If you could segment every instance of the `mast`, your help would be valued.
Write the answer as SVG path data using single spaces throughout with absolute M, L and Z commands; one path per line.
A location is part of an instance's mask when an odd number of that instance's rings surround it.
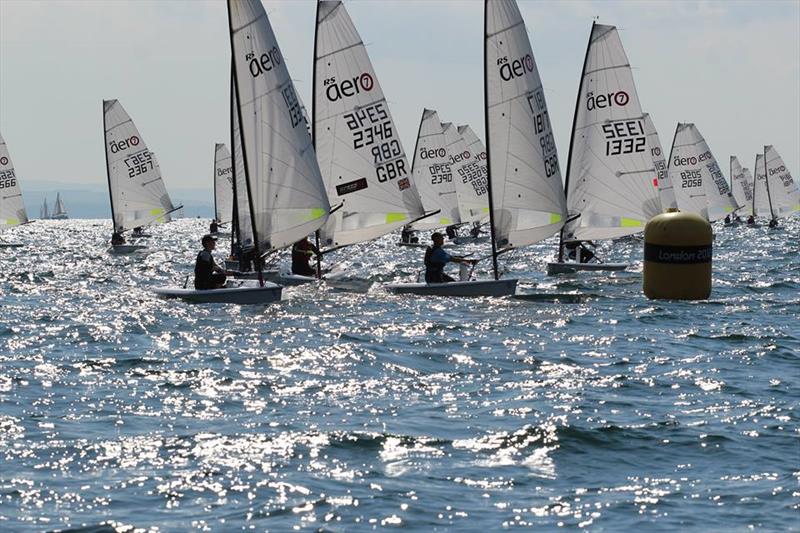
M 316 99 L 317 87 L 317 66 L 318 50 L 319 10 L 319 3 L 317 1 L 315 13 L 315 25 L 313 51 L 314 57 L 312 63 L 312 99 L 311 132 L 312 143 L 315 153 L 317 149 L 316 140 L 316 121 L 317 103 Z M 316 260 L 316 275 L 317 279 L 321 279 L 322 275 L 321 254 L 317 253 Z M 315 245 L 318 253 L 320 248 L 320 229 L 315 230 Z
M 565 201 L 567 198 L 571 166 L 571 162 L 575 136 L 575 130 L 582 91 L 588 57 L 591 46 L 594 27 L 597 23 L 593 20 L 588 41 L 577 94 L 570 140 L 570 143 L 567 160 L 567 169 L 564 186 Z M 558 262 L 563 262 L 563 242 L 564 230 L 569 220 L 569 211 L 567 207 L 567 220 L 559 233 L 559 239 Z
M 255 264 L 258 274 L 258 278 L 260 286 L 264 286 L 261 256 L 255 217 L 252 193 L 249 174 L 247 153 L 244 140 L 243 122 L 241 112 L 241 102 L 239 90 L 238 79 L 235 72 L 235 59 L 233 55 L 235 49 L 234 44 L 234 36 L 230 8 L 230 4 L 231 0 L 228 0 L 227 8 L 229 23 L 229 31 L 232 55 L 232 61 L 233 83 L 237 104 L 235 111 L 239 119 L 240 137 L 245 178 L 245 182 L 248 196 L 248 203 L 252 228 L 253 240 L 255 255 Z
M 233 199 L 232 226 L 231 237 L 231 251 L 233 256 L 234 247 L 236 243 L 241 243 L 241 239 L 238 215 L 238 198 L 236 182 L 236 162 L 234 132 L 234 115 L 235 111 L 233 103 L 233 96 L 235 91 L 234 82 L 235 73 L 234 70 L 234 58 L 231 54 L 231 70 L 229 106 L 229 118 L 230 132 L 231 152 Z M 241 126 L 240 128 L 240 137 L 241 135 Z M 215 194 L 215 202 L 216 200 L 216 192 Z
M 106 164 L 108 185 L 109 189 L 110 203 L 112 215 L 112 233 L 116 232 L 114 201 L 111 182 L 109 162 L 108 157 L 107 136 L 105 100 L 103 100 L 103 126 L 104 132 L 103 136 L 104 144 L 104 151 Z M 45 207 L 46 205 L 46 198 L 45 200 Z
M 767 195 L 770 211 L 771 220 L 774 220 L 776 218 L 774 214 L 773 207 L 771 200 L 771 196 L 769 184 L 767 164 L 766 145 L 764 148 L 764 154 L 763 158 L 764 164 L 764 173 L 765 171 L 764 177 L 767 193 Z
M 491 162 L 491 146 L 489 134 L 490 127 L 489 122 L 488 69 L 487 59 L 488 31 L 488 4 L 489 0 L 485 0 L 484 5 L 484 45 L 483 49 L 484 55 L 484 113 L 486 142 L 488 198 L 489 204 L 490 232 L 492 255 L 492 263 L 494 279 L 499 281 L 499 276 L 497 260 L 497 250 L 495 233 L 494 206 L 492 189 Z
M 673 137 L 673 141 L 671 145 L 669 157 L 667 160 L 667 179 L 670 179 L 669 174 L 669 168 L 672 160 L 672 156 L 674 149 L 677 136 L 681 123 L 677 123 L 675 132 Z M 676 209 L 680 210 L 680 206 L 678 206 L 677 199 L 676 197 Z M 674 184 L 673 187 L 674 189 Z

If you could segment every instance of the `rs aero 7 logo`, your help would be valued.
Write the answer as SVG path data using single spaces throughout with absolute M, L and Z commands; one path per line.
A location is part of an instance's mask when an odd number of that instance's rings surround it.
M 499 67 L 499 72 L 501 77 L 504 81 L 508 81 L 534 71 L 534 64 L 533 57 L 529 54 L 527 54 L 520 58 L 509 61 L 508 57 L 505 56 L 497 59 L 497 64 Z
M 138 145 L 140 143 L 140 139 L 134 135 L 126 139 L 119 141 L 112 140 L 109 145 L 112 153 L 116 153 Z
M 587 92 L 586 106 L 587 110 L 602 109 L 616 106 L 621 107 L 625 107 L 630 100 L 628 93 L 624 91 L 615 91 L 617 92 L 612 92 L 595 95 L 594 92 Z
M 471 154 L 467 149 L 461 153 L 453 155 L 450 155 L 449 159 L 449 163 L 453 164 L 456 163 L 469 160 L 471 158 Z
M 249 70 L 252 76 L 255 78 L 264 73 L 271 71 L 282 63 L 281 53 L 275 45 L 270 50 L 257 57 L 255 52 L 251 52 L 246 55 L 245 58 L 249 63 Z
M 334 102 L 340 99 L 353 96 L 362 92 L 360 91 L 368 92 L 372 90 L 374 86 L 374 81 L 371 75 L 365 72 L 350 79 L 346 79 L 337 83 L 335 76 L 324 80 L 323 85 L 325 88 L 325 94 L 329 101 Z

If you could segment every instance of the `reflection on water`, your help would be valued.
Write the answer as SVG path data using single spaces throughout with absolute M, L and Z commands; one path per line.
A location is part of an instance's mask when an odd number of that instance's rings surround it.
M 555 247 L 553 240 L 502 258 L 505 267 L 529 292 L 578 292 L 589 297 L 575 304 L 508 300 L 397 297 L 383 293 L 380 283 L 415 277 L 423 251 L 394 246 L 392 237 L 332 254 L 333 262 L 351 277 L 375 282 L 353 293 L 325 285 L 288 288 L 281 303 L 259 307 L 196 305 L 156 299 L 149 288 L 182 281 L 191 269 L 205 221 L 184 219 L 153 229 L 152 253 L 140 258 L 107 255 L 107 221 L 41 221 L 4 233 L 5 238 L 25 241 L 25 249 L 0 249 L 0 530 L 110 529 L 217 530 L 304 528 L 343 531 L 401 526 L 415 530 L 494 530 L 513 527 L 707 529 L 710 519 L 719 529 L 789 529 L 797 527 L 797 436 L 800 403 L 797 323 L 800 295 L 800 223 L 794 219 L 779 231 L 742 226 L 717 228 L 713 300 L 706 302 L 655 302 L 642 298 L 640 266 L 608 276 L 587 274 L 548 279 L 542 272 Z M 641 241 L 630 239 L 602 250 L 610 261 L 640 260 Z M 488 263 L 478 267 L 478 276 L 488 276 Z M 466 249 L 484 255 L 486 244 Z

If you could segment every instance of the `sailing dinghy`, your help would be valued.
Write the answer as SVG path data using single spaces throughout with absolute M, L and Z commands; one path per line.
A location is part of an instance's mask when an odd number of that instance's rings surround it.
M 23 200 L 21 190 L 5 140 L 0 134 L 0 229 L 28 223 L 28 219 Z M 23 243 L 7 242 L 0 239 L 0 248 L 15 248 L 23 246 Z
M 50 217 L 52 219 L 63 220 L 69 218 L 63 202 L 60 197 L 60 193 L 57 193 L 57 197 L 54 206 L 53 211 Z
M 482 143 L 469 126 L 457 126 L 446 122 L 442 126 L 448 154 L 448 160 L 455 185 L 460 225 L 472 224 L 474 228 L 479 228 L 481 224 L 488 216 L 489 212 L 487 171 L 486 164 L 486 152 Z M 454 244 L 463 244 L 479 242 L 488 240 L 488 236 L 460 235 L 451 239 Z
M 797 183 L 793 179 L 784 162 L 773 146 L 769 145 L 764 147 L 763 157 L 765 184 L 767 191 L 767 197 L 770 205 L 771 227 L 776 227 L 778 218 L 784 218 L 800 210 L 800 190 Z
M 316 235 L 318 249 L 325 254 L 346 246 L 373 240 L 427 216 L 387 101 L 365 46 L 343 3 L 339 0 L 320 0 L 317 5 L 314 57 L 312 119 L 313 129 L 312 136 L 329 203 L 335 207 L 327 222 Z M 293 276 L 290 281 L 298 281 L 303 277 L 312 282 L 314 278 L 306 276 Z M 319 262 L 317 275 L 322 274 Z
M 229 27 L 233 62 L 234 112 L 238 122 L 239 133 L 235 136 L 236 124 L 232 120 L 235 171 L 238 175 L 239 160 L 242 164 L 243 185 L 247 192 L 248 217 L 256 268 L 262 275 L 254 282 L 229 281 L 224 289 L 196 290 L 177 288 L 158 288 L 156 294 L 199 302 L 247 304 L 273 302 L 280 299 L 282 286 L 263 281 L 262 258 L 294 243 L 323 226 L 328 219 L 330 208 L 303 110 L 267 15 L 259 0 L 228 0 Z M 242 156 L 235 156 L 240 147 Z M 236 190 L 233 198 L 239 198 Z
M 679 123 L 677 126 L 668 163 L 669 167 L 669 180 L 673 185 L 678 207 L 682 211 L 698 214 L 710 222 L 720 220 L 735 210 L 737 206 L 726 180 L 717 162 L 700 132 L 693 123 Z
M 748 218 L 753 214 L 752 210 L 753 190 L 753 178 L 750 172 L 746 167 L 742 167 L 736 156 L 730 156 L 731 190 L 735 201 L 738 207 L 734 212 L 736 221 L 740 218 L 737 213 L 741 210 L 742 214 Z
M 614 239 L 642 232 L 648 220 L 661 212 L 657 175 L 653 154 L 647 142 L 646 118 L 641 109 L 630 65 L 615 26 L 592 23 L 575 110 L 565 186 L 569 219 L 561 232 L 557 261 L 548 263 L 546 272 L 551 275 L 581 271 L 619 271 L 628 267 L 625 263 L 588 262 L 586 255 L 593 259 L 595 255 L 582 244 L 587 241 Z
M 153 224 L 167 222 L 169 218 L 169 214 L 179 208 L 174 207 L 167 193 L 155 155 L 149 151 L 141 135 L 132 120 L 118 100 L 103 100 L 103 118 L 105 134 L 105 148 L 107 172 L 114 233 L 120 235 L 132 230 Z M 146 245 L 132 244 L 113 244 L 108 252 L 116 254 L 126 254 L 146 251 Z
M 486 0 L 484 18 L 484 105 L 486 129 L 489 207 L 491 234 L 491 254 L 494 279 L 441 283 L 397 283 L 386 286 L 393 293 L 453 296 L 498 296 L 515 294 L 517 279 L 500 279 L 497 259 L 500 254 L 541 241 L 559 231 L 564 223 L 566 208 L 557 155 L 541 81 L 523 19 L 515 1 Z

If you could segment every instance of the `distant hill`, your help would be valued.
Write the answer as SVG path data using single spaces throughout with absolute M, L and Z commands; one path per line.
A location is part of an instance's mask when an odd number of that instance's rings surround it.
M 30 181 L 22 184 L 22 190 L 29 219 L 39 218 L 40 208 L 46 196 L 51 211 L 57 193 L 60 193 L 63 202 L 70 218 L 111 218 L 109 194 L 106 183 L 99 184 L 91 183 L 78 183 L 68 184 L 63 182 L 45 181 Z M 191 217 L 212 218 L 213 214 L 213 194 L 211 189 L 189 189 L 169 188 L 169 193 L 174 205 L 183 205 L 185 217 Z

